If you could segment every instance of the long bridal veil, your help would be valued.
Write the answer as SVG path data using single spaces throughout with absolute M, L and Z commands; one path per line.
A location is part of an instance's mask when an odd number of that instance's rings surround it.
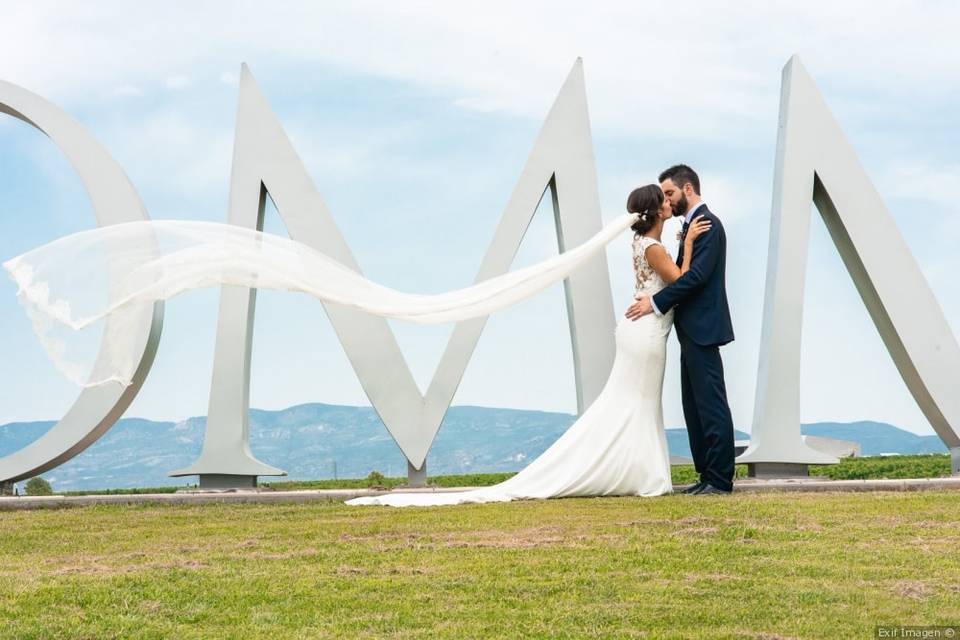
M 622 214 L 582 245 L 528 267 L 512 271 L 465 288 L 434 295 L 405 293 L 377 284 L 309 246 L 290 239 L 229 224 L 181 220 L 128 222 L 70 234 L 6 261 L 2 266 L 18 286 L 17 294 L 46 353 L 61 372 L 79 386 L 90 387 L 112 382 L 130 385 L 138 361 L 129 346 L 135 338 L 133 316 L 145 306 L 196 288 L 224 285 L 303 292 L 320 299 L 378 315 L 424 324 L 436 324 L 483 317 L 530 297 L 570 274 L 636 221 L 636 214 Z M 98 325 L 108 319 L 108 348 L 102 350 L 92 374 L 86 370 L 72 349 L 77 335 Z

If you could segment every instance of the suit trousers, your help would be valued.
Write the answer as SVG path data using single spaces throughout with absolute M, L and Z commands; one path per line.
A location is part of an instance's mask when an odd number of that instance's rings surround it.
M 722 362 L 718 346 L 703 346 L 696 343 L 675 325 L 681 349 L 681 381 L 682 403 L 691 451 L 695 467 L 701 480 L 724 490 L 732 490 L 734 471 L 734 429 L 726 393 Z

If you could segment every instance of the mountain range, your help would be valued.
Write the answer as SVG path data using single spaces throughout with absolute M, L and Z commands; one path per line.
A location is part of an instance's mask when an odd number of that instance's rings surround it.
M 375 469 L 389 476 L 405 476 L 406 462 L 373 408 L 310 403 L 275 411 L 250 409 L 250 446 L 256 458 L 287 471 L 289 479 L 358 478 Z M 167 472 L 186 466 L 200 454 L 206 417 L 195 417 L 177 422 L 163 422 L 131 417 L 120 419 L 107 434 L 74 459 L 43 475 L 58 490 L 69 490 L 181 485 L 196 482 L 196 478 L 169 478 Z M 518 471 L 548 447 L 576 420 L 572 414 L 469 406 L 450 407 L 428 456 L 428 475 Z M 820 423 L 801 425 L 803 434 L 860 442 L 862 455 L 929 453 L 947 452 L 937 435 L 920 436 L 885 423 L 863 421 L 851 423 Z M 53 421 L 13 422 L 0 427 L 0 457 L 8 455 L 36 439 L 54 425 Z M 668 445 L 672 456 L 688 458 L 690 454 L 685 429 L 667 429 Z M 737 430 L 736 440 L 749 440 L 749 434 Z

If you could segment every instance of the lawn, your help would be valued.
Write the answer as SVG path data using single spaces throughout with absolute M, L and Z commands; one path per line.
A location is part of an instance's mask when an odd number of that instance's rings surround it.
M 877 624 L 955 624 L 960 622 L 960 492 L 734 494 L 725 497 L 587 498 L 428 508 L 349 507 L 341 503 L 105 506 L 0 513 L 0 638 L 488 638 L 513 637 L 869 638 Z

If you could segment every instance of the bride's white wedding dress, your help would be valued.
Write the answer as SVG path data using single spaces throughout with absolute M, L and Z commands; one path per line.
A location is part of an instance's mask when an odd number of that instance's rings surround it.
M 662 396 L 667 338 L 672 326 L 672 311 L 661 317 L 649 314 L 635 321 L 622 316 L 615 329 L 616 350 L 614 362 L 608 379 L 598 397 L 557 441 L 515 476 L 496 485 L 463 492 L 396 493 L 355 498 L 345 503 L 352 505 L 426 506 L 579 496 L 633 495 L 654 496 L 672 492 L 670 465 L 662 411 Z M 645 249 L 658 241 L 642 236 L 635 236 L 633 242 L 636 292 L 651 296 L 666 285 L 645 260 Z

